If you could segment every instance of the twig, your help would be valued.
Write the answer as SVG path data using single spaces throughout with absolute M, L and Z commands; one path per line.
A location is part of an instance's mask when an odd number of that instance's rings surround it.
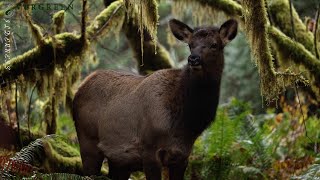
M 293 16 L 292 7 L 293 9 L 292 5 L 293 7 L 291 0 L 289 0 L 290 14 L 291 20 L 292 34 L 293 39 L 296 39 L 295 33 L 295 29 Z
M 31 107 L 31 103 L 34 91 L 37 86 L 38 82 L 37 81 L 31 92 L 31 94 L 29 100 L 28 111 L 27 116 L 28 130 L 29 134 L 27 135 L 29 135 L 29 139 L 31 139 L 30 126 L 30 119 Z
M 15 90 L 15 107 L 16 115 L 17 125 L 18 131 L 17 129 L 18 137 L 18 143 L 20 144 L 18 144 L 20 148 L 22 148 L 22 144 L 20 130 L 19 114 L 18 111 L 18 85 L 16 81 L 15 85 L 16 83 Z
M 318 60 L 319 58 L 319 54 L 317 46 L 317 36 L 318 24 L 320 12 L 320 5 L 319 3 L 318 7 L 315 20 L 314 27 L 314 33 L 313 31 L 314 35 L 314 41 L 315 55 Z
M 144 43 L 143 45 L 144 41 L 144 31 L 143 18 L 144 14 L 143 16 L 143 9 L 142 11 L 143 6 L 142 4 L 142 0 L 141 0 L 139 5 L 140 7 L 140 22 L 139 26 L 140 34 L 141 38 L 140 36 L 141 50 L 141 65 L 139 66 L 143 67 L 144 65 L 144 53 L 143 49 L 144 47 L 143 48 Z
M 83 0 L 82 14 L 81 25 L 81 39 L 82 43 L 84 43 L 85 45 L 86 41 L 86 25 L 87 9 L 87 0 Z

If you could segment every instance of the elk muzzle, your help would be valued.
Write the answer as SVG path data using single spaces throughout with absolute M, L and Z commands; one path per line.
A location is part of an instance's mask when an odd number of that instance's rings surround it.
M 196 55 L 190 55 L 188 58 L 188 64 L 191 66 L 200 66 L 201 65 L 200 60 L 200 56 Z

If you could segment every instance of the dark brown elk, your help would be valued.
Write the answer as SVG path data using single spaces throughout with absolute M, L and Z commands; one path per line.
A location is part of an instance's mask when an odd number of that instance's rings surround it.
M 188 44 L 192 55 L 188 56 L 188 63 L 183 69 L 171 69 L 159 70 L 148 76 L 135 75 L 108 70 L 97 71 L 88 76 L 80 86 L 73 102 L 73 116 L 79 140 L 84 173 L 88 175 L 99 174 L 103 160 L 107 158 L 109 166 L 109 176 L 113 179 L 128 179 L 131 172 L 143 170 L 148 180 L 161 180 L 161 167 L 168 167 L 170 180 L 182 180 L 188 163 L 188 158 L 195 140 L 207 127 L 214 120 L 219 99 L 220 84 L 224 63 L 223 50 L 226 44 L 237 35 L 237 23 L 234 19 L 226 21 L 220 28 L 214 27 L 200 27 L 193 29 L 178 20 L 173 19 L 169 23 L 172 32 L 176 38 Z

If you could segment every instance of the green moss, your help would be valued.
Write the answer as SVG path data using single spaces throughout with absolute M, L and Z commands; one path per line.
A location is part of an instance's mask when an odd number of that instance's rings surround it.
M 138 61 L 139 67 L 138 66 L 140 74 L 148 74 L 152 72 L 160 69 L 171 68 L 173 64 L 172 60 L 170 58 L 169 54 L 165 48 L 158 42 L 157 43 L 156 41 L 157 45 L 153 44 L 155 43 L 150 37 L 148 32 L 144 32 L 143 45 L 142 47 L 141 44 L 140 39 L 140 34 L 138 31 L 139 27 L 129 19 L 125 26 L 124 30 L 129 41 L 129 43 L 133 50 L 135 59 Z M 142 57 L 144 57 L 143 67 L 142 64 Z M 143 55 L 141 49 L 143 47 L 144 48 Z M 156 49 L 154 48 L 156 45 Z
M 92 23 L 87 29 L 87 33 L 90 40 L 93 40 L 97 38 L 97 36 L 102 35 L 109 34 L 107 33 L 112 32 L 119 33 L 123 24 L 125 16 L 125 10 L 124 5 L 122 0 L 117 0 L 119 1 L 116 1 L 111 4 L 105 9 L 94 19 Z
M 46 140 L 52 145 L 52 150 L 56 151 L 59 154 L 65 157 L 79 157 L 80 155 L 80 154 L 79 150 L 75 147 L 71 145 L 61 138 L 55 138 L 53 139 L 51 138 Z
M 201 26 L 214 25 L 220 25 L 227 19 L 231 16 L 232 17 L 237 19 L 242 17 L 242 6 L 236 2 L 232 0 L 179 0 L 175 0 L 172 7 L 173 8 L 172 13 L 174 17 L 179 19 L 183 19 L 183 17 L 187 16 L 186 10 L 191 8 L 192 14 L 192 19 L 195 25 Z
M 306 83 L 305 79 L 301 76 L 299 74 L 297 75 L 289 71 L 281 72 L 276 72 L 273 63 L 273 59 L 270 48 L 270 44 L 268 35 L 268 23 L 267 12 L 264 0 L 255 1 L 245 0 L 243 3 L 243 12 L 245 23 L 245 32 L 248 38 L 251 49 L 252 55 L 256 62 L 261 79 L 260 88 L 261 86 L 261 94 L 265 97 L 267 101 L 270 101 L 278 99 L 278 95 L 286 89 L 286 87 L 293 85 L 299 81 Z
M 126 1 L 126 3 L 125 3 L 128 14 L 132 19 L 131 19 L 139 28 L 140 35 L 142 36 L 144 32 L 143 30 L 147 30 L 152 40 L 155 42 L 157 38 L 157 32 L 158 18 L 159 20 L 158 13 L 158 4 L 156 0 L 135 0 L 131 1 Z
M 28 81 L 35 83 L 36 81 L 45 77 L 45 72 L 39 71 L 36 69 L 47 69 L 50 73 L 50 68 L 53 69 L 54 67 L 52 63 L 54 59 L 53 52 L 53 47 L 51 38 L 44 40 L 44 44 L 40 47 L 38 46 L 24 53 L 1 65 L 0 66 L 0 74 L 3 79 L 5 83 L 4 86 L 13 80 L 17 79 L 22 74 L 27 82 Z M 57 55 L 56 61 L 56 65 L 64 65 L 69 57 L 79 56 L 79 52 L 82 52 L 82 47 L 78 37 L 70 33 L 63 33 L 55 36 L 56 42 L 56 46 L 55 50 Z M 39 79 L 34 79 L 34 77 L 38 77 Z M 5 67 L 11 68 L 9 69 Z
M 158 43 L 156 51 L 154 48 L 154 43 L 152 42 L 145 42 L 144 56 L 145 57 L 144 64 L 143 66 L 139 66 L 139 72 L 142 74 L 149 74 L 154 71 L 161 69 L 170 68 L 173 66 L 173 63 L 168 52 L 167 51 L 162 45 Z M 136 59 L 137 58 L 140 56 L 136 55 Z
M 141 8 L 146 10 L 146 12 L 142 14 L 144 24 L 144 28 L 147 29 L 153 41 L 155 42 L 157 38 L 157 28 L 159 19 L 158 10 L 158 4 L 156 0 L 144 0 Z
M 125 1 L 125 6 L 127 10 L 127 16 L 129 21 L 129 18 L 131 22 L 137 27 L 138 27 L 138 31 L 140 34 L 140 50 L 141 60 L 139 63 L 142 67 L 144 64 L 144 59 L 146 59 L 144 56 L 144 43 L 145 33 L 148 33 L 149 38 L 153 41 L 154 49 L 156 50 L 157 33 L 158 19 L 159 19 L 158 12 L 158 4 L 156 0 L 134 0 L 132 1 Z
M 253 2 L 249 0 L 245 0 L 243 3 L 243 13 L 245 21 L 245 32 L 248 39 L 250 45 L 253 58 L 258 67 L 258 69 L 261 79 L 261 91 L 262 95 L 267 96 L 267 100 L 275 96 L 280 90 L 275 79 L 275 72 L 274 68 L 272 64 L 272 58 L 271 51 L 269 45 L 268 36 L 266 28 L 267 20 L 266 10 L 264 6 L 264 1 L 260 0 L 257 2 Z
M 60 11 L 59 11 L 53 15 L 53 22 L 55 33 L 56 34 L 57 34 L 61 33 L 63 28 L 64 28 L 64 20 L 65 12 L 66 11 L 62 10 Z
M 289 1 L 287 0 L 278 0 L 276 1 L 271 1 L 269 4 L 268 2 L 270 14 L 272 22 L 280 29 L 283 33 L 292 38 L 294 37 L 292 29 L 290 12 L 289 5 Z M 306 49 L 313 53 L 314 53 L 313 35 L 311 32 L 307 30 L 306 26 L 300 18 L 296 11 L 294 7 L 292 9 L 293 15 L 295 34 L 295 40 L 305 46 Z
M 44 42 L 43 41 L 43 35 L 41 31 L 41 28 L 37 25 L 33 23 L 30 16 L 28 15 L 26 15 L 26 18 L 30 28 L 32 34 L 36 42 L 36 45 L 42 46 Z
M 242 14 L 242 6 L 238 3 L 232 0 L 186 0 L 186 4 L 188 2 L 197 2 L 203 4 L 201 5 L 209 6 L 217 10 L 223 11 L 226 15 L 231 16 L 241 16 Z M 205 11 L 202 13 L 206 13 Z M 179 0 L 181 1 L 183 0 Z
M 284 34 L 284 33 L 273 27 L 269 27 L 268 30 L 269 33 L 272 41 L 274 41 L 280 49 L 279 48 L 280 53 L 281 51 L 285 51 L 290 54 L 291 59 L 297 64 L 303 65 L 304 66 L 310 71 L 314 71 L 315 75 L 320 75 L 320 61 L 312 54 L 307 50 L 305 46 L 304 46 L 300 43 L 294 41 L 289 37 Z
M 203 0 L 198 0 L 202 3 L 208 3 L 208 5 L 216 7 L 216 8 L 221 10 L 225 12 L 227 15 L 232 16 L 241 16 L 242 12 L 242 8 L 240 4 L 234 1 L 228 0 L 207 0 L 209 1 Z
M 307 76 L 310 82 L 311 88 L 316 96 L 317 99 L 320 100 L 320 90 L 317 83 L 320 79 L 320 61 L 312 54 L 301 44 L 292 40 L 291 38 L 287 36 L 276 28 L 272 27 L 269 27 L 268 29 L 270 36 L 271 39 L 275 45 L 280 56 L 279 57 L 292 60 L 295 64 L 300 65 L 306 69 L 307 70 L 303 74 Z
M 45 150 L 46 157 L 45 166 L 48 172 L 63 172 L 74 173 L 78 174 L 81 173 L 82 165 L 79 151 L 74 147 L 69 145 L 66 141 L 61 138 L 47 138 L 43 143 Z

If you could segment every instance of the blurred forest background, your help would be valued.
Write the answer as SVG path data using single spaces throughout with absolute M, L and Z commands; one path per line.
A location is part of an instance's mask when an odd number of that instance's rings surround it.
M 36 179 L 56 178 L 61 179 L 84 179 L 81 175 L 81 162 L 77 137 L 70 111 L 73 95 L 83 78 L 96 69 L 112 69 L 143 74 L 148 74 L 163 68 L 179 68 L 184 66 L 189 52 L 187 45 L 175 40 L 168 29 L 168 20 L 176 17 L 192 27 L 202 25 L 219 25 L 229 18 L 236 18 L 240 23 L 240 30 L 236 38 L 225 49 L 225 64 L 220 97 L 220 105 L 215 121 L 195 143 L 186 174 L 186 179 L 311 179 L 320 177 L 319 145 L 320 141 L 320 93 L 319 22 L 320 0 L 314 0 L 206 0 L 98 0 L 94 1 L 34 0 L 10 1 L 0 0 L 0 42 L 1 46 L 0 71 L 0 174 L 3 179 L 23 178 Z M 144 179 L 144 175 L 138 172 L 131 179 Z M 59 4 L 59 8 L 45 9 L 51 3 Z M 101 170 L 105 175 L 108 170 L 106 162 Z M 35 8 L 23 6 L 37 4 Z M 43 10 L 39 7 L 44 4 Z

